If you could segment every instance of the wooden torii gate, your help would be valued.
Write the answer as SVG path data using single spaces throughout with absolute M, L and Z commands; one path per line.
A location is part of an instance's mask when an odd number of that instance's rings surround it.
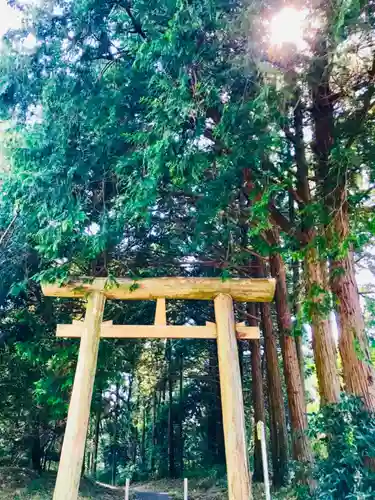
M 146 278 L 137 282 L 127 279 L 118 279 L 113 287 L 108 287 L 105 277 L 92 280 L 71 281 L 68 285 L 44 284 L 42 288 L 45 296 L 87 298 L 85 321 L 74 321 L 72 325 L 58 325 L 57 336 L 81 338 L 77 365 L 53 500 L 77 500 L 90 411 L 100 338 L 192 338 L 217 339 L 223 421 L 227 470 L 229 500 L 248 500 L 252 498 L 245 432 L 244 409 L 237 344 L 236 339 L 259 339 L 258 327 L 247 327 L 242 324 L 235 324 L 233 300 L 244 302 L 267 302 L 272 300 L 276 283 L 271 279 L 232 279 L 224 281 L 218 278 L 173 278 Z M 114 325 L 110 322 L 102 322 L 106 298 L 126 300 L 158 300 L 154 325 Z M 204 326 L 166 326 L 165 299 L 214 300 L 215 323 L 208 323 Z

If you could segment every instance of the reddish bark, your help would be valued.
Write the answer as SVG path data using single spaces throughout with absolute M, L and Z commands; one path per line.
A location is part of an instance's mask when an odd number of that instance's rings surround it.
M 371 364 L 367 338 L 364 328 L 363 314 L 361 310 L 354 266 L 352 248 L 343 256 L 341 249 L 337 250 L 347 239 L 349 234 L 349 218 L 347 196 L 348 171 L 331 159 L 331 153 L 334 142 L 334 107 L 331 97 L 330 78 L 330 64 L 328 47 L 325 38 L 317 38 L 314 49 L 315 55 L 312 71 L 313 76 L 311 89 L 313 104 L 313 115 L 315 139 L 316 173 L 319 191 L 324 200 L 326 211 L 325 232 L 331 254 L 330 278 L 332 290 L 337 299 L 337 315 L 339 327 L 339 349 L 342 361 L 345 390 L 363 398 L 367 408 L 371 411 L 375 411 L 375 371 Z
M 339 349 L 342 362 L 344 383 L 346 391 L 357 396 L 362 397 L 367 408 L 375 412 L 375 371 L 372 365 L 367 336 L 364 327 L 364 322 L 355 275 L 353 254 L 350 250 L 344 257 L 332 261 L 331 268 L 331 288 L 337 299 L 337 313 L 339 332 Z M 336 218 L 335 224 L 337 233 L 341 239 L 346 239 L 348 232 L 348 216 L 344 212 L 342 218 Z
M 316 366 L 319 390 L 322 404 L 337 402 L 339 397 L 339 379 L 337 369 L 337 355 L 331 325 L 323 306 L 327 288 L 325 281 L 325 273 L 322 273 L 322 268 L 317 251 L 314 247 L 315 234 L 314 219 L 307 213 L 301 212 L 301 231 L 303 235 L 303 242 L 306 247 L 305 262 L 305 278 L 306 294 L 310 302 L 310 313 L 312 326 L 314 355 Z M 297 170 L 297 189 L 305 206 L 311 203 L 311 197 L 310 186 L 308 177 L 309 169 L 306 153 L 304 138 L 304 127 L 303 116 L 304 110 L 298 85 L 298 75 L 293 71 L 289 74 L 294 90 L 294 122 L 295 134 L 294 145 Z M 301 367 L 302 349 L 300 344 L 302 339 L 297 338 L 297 352 Z M 303 365 L 300 371 L 303 377 Z M 318 93 L 322 91 L 319 85 Z M 330 147 L 326 144 L 323 148 Z
M 286 484 L 288 473 L 288 442 L 286 426 L 284 403 L 281 376 L 278 358 L 276 337 L 273 332 L 273 328 L 271 316 L 271 308 L 269 303 L 262 303 L 260 307 L 262 319 L 262 327 L 264 338 L 264 345 L 266 361 L 266 370 L 268 390 L 271 442 L 271 450 L 273 474 L 273 483 L 275 487 L 280 487 Z
M 331 324 L 323 305 L 326 292 L 322 268 L 315 248 L 311 247 L 306 252 L 305 260 L 306 280 L 306 291 L 307 297 L 310 302 L 310 311 L 313 333 L 313 347 L 321 404 L 334 403 L 338 401 L 340 396 L 340 386 L 337 368 L 337 354 L 332 332 Z
M 306 434 L 307 426 L 303 388 L 295 341 L 293 336 L 291 335 L 292 325 L 291 315 L 287 299 L 287 290 L 285 268 L 284 262 L 279 254 L 272 254 L 270 260 L 271 274 L 276 280 L 276 291 L 275 295 L 278 325 L 280 334 L 280 339 L 283 361 L 285 378 L 287 389 L 288 401 L 292 433 L 292 440 L 293 458 L 298 461 L 307 464 L 312 462 L 312 454 L 310 444 Z
M 279 362 L 276 337 L 274 333 L 271 312 L 271 305 L 268 303 L 260 303 L 261 323 L 264 340 L 265 363 L 267 386 L 268 404 L 270 424 L 270 439 L 272 466 L 273 472 L 272 476 L 273 484 L 276 488 L 282 487 L 286 484 L 288 476 L 288 442 L 285 413 L 283 389 L 282 388 L 282 377 Z M 256 257 L 254 268 L 255 271 L 254 276 L 260 278 L 267 276 L 266 270 L 262 261 Z

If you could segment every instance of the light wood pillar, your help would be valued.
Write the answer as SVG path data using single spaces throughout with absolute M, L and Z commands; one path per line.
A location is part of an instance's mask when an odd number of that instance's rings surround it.
M 85 320 L 82 326 L 82 334 L 77 365 L 69 408 L 66 428 L 53 500 L 74 500 L 78 499 L 78 493 L 87 432 L 94 381 L 96 371 L 101 325 L 106 297 L 99 292 L 93 292 L 88 297 Z
M 249 472 L 245 430 L 244 407 L 237 343 L 235 329 L 235 323 L 232 296 L 219 294 L 214 300 L 216 322 L 217 328 L 217 340 L 220 380 L 222 409 L 228 484 L 228 494 L 229 500 L 247 500 L 252 499 L 251 486 L 251 478 Z
M 165 298 L 159 298 L 161 299 L 157 299 L 156 306 L 155 318 L 154 323 L 156 325 L 162 326 L 167 325 L 166 306 L 166 302 Z

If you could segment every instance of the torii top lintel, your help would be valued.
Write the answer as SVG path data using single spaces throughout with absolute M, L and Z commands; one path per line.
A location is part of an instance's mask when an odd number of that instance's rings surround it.
M 130 279 L 118 278 L 113 286 L 108 286 L 108 278 L 83 278 L 79 280 L 72 280 L 64 285 L 46 283 L 42 284 L 43 293 L 47 296 L 64 297 L 84 297 L 91 292 L 100 291 L 107 299 L 132 300 L 155 300 L 159 298 L 174 299 L 211 300 L 220 294 L 228 294 L 235 300 L 241 302 L 272 302 L 275 290 L 275 279 L 251 278 L 246 279 L 234 278 L 224 280 L 217 278 L 183 277 L 163 277 L 142 279 L 135 281 Z

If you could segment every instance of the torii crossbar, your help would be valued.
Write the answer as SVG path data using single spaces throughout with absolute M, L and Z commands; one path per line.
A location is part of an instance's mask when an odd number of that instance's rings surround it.
M 270 302 L 273 298 L 276 282 L 271 279 L 230 279 L 224 281 L 218 278 L 153 278 L 136 281 L 118 278 L 114 286 L 108 287 L 108 281 L 104 278 L 70 281 L 68 285 L 46 284 L 41 285 L 45 296 L 87 298 L 85 321 L 73 321 L 73 325 L 57 325 L 57 337 L 81 338 L 77 365 L 53 500 L 77 500 L 85 446 L 100 338 L 204 338 L 217 340 L 223 421 L 228 483 L 228 500 L 252 500 L 246 441 L 243 398 L 237 344 L 237 339 L 259 339 L 259 328 L 235 323 L 233 301 L 246 302 Z M 155 325 L 140 326 L 117 325 L 102 321 L 106 298 L 125 300 L 157 300 Z M 167 326 L 165 299 L 214 300 L 215 323 L 208 323 L 204 326 Z

